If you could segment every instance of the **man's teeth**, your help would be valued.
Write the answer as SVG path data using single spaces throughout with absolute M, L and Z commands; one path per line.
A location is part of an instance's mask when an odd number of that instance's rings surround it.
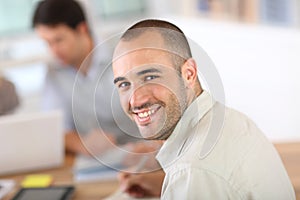
M 147 117 L 155 112 L 154 110 L 149 110 L 149 111 L 141 113 L 138 113 L 138 116 L 142 118 Z

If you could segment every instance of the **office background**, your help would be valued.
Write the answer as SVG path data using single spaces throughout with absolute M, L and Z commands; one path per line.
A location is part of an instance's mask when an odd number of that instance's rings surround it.
M 185 32 L 188 37 L 200 45 L 214 62 L 225 88 L 226 104 L 245 113 L 253 119 L 272 141 L 300 141 L 300 102 L 299 58 L 300 48 L 300 0 L 186 0 L 163 0 L 79 0 L 85 8 L 95 34 L 105 39 L 111 35 L 122 31 L 136 21 L 145 18 L 159 18 L 166 19 L 178 25 Z M 45 61 L 49 56 L 46 46 L 34 33 L 30 26 L 32 12 L 37 0 L 0 0 L 0 72 L 13 81 L 16 85 L 22 101 L 17 112 L 36 112 L 40 110 L 39 104 L 42 85 L 46 70 Z

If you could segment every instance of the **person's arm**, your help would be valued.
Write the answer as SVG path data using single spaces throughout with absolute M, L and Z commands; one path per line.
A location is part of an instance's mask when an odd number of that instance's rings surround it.
M 83 145 L 81 140 L 77 132 L 75 131 L 67 131 L 65 134 L 65 148 L 67 152 L 78 154 L 89 155 L 88 151 L 87 150 L 84 145 Z
M 8 80 L 2 77 L 0 77 L 0 115 L 6 114 L 14 110 L 19 104 L 19 100 L 14 84 Z
M 115 138 L 112 134 L 104 133 L 101 132 L 97 130 L 94 130 L 90 132 L 90 133 L 83 137 L 80 137 L 78 133 L 75 131 L 68 131 L 65 135 L 65 147 L 66 151 L 73 153 L 87 155 L 91 155 L 91 153 L 96 155 L 100 154 L 109 149 L 112 145 L 116 143 L 116 139 Z
M 146 173 L 136 174 L 132 174 L 123 172 L 119 174 L 118 178 L 120 183 L 120 187 L 122 191 L 127 193 L 131 196 L 136 198 L 149 197 L 160 197 L 161 191 L 162 186 L 165 175 L 164 171 L 162 170 L 157 170 L 157 171 Z

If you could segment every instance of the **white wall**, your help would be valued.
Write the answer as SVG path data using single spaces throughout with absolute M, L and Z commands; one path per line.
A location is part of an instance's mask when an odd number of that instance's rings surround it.
M 167 19 L 173 22 L 181 28 L 186 34 L 190 38 L 199 44 L 208 54 L 213 61 L 222 79 L 225 88 L 226 102 L 227 105 L 241 111 L 251 117 L 272 141 L 300 140 L 300 69 L 300 31 L 291 29 L 282 29 L 278 28 L 253 25 L 230 24 L 189 18 L 167 17 Z

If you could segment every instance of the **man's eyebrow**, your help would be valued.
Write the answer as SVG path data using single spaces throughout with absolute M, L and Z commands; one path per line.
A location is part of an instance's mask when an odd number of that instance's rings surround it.
M 118 83 L 117 82 L 125 80 L 125 77 L 118 77 L 114 79 L 114 84 Z
M 151 73 L 156 72 L 161 73 L 161 70 L 160 70 L 156 68 L 149 68 L 151 69 L 147 69 L 137 72 L 137 75 L 140 75 L 138 76 L 143 75 L 149 73 Z

